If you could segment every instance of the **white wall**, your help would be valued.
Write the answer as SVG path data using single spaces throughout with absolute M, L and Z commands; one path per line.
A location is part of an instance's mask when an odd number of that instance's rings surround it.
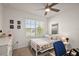
M 64 4 L 66 5 L 62 5 L 64 6 L 65 10 L 62 11 L 61 9 L 62 12 L 60 14 L 53 18 L 53 16 L 51 19 L 49 23 L 49 27 L 48 25 L 49 29 L 49 33 L 51 33 L 51 24 L 53 24 L 58 23 L 59 25 L 59 34 L 68 35 L 70 39 L 70 43 L 72 48 L 79 48 L 79 4 Z M 62 8 L 63 8 L 63 7 L 62 6 Z M 65 8 L 65 7 L 66 7 L 67 8 Z
M 35 15 L 31 14 L 27 12 L 25 12 L 12 8 L 11 8 L 7 6 L 8 7 L 4 7 L 4 20 L 3 21 L 4 25 L 3 26 L 4 32 L 9 32 L 7 33 L 11 32 L 13 34 L 13 38 L 15 39 L 13 39 L 15 46 L 14 44 L 14 48 L 16 48 L 27 47 L 28 46 L 28 42 L 29 40 L 30 39 L 26 38 L 26 36 L 27 35 L 24 28 L 24 20 L 28 18 L 32 18 L 36 19 L 40 21 L 44 21 L 45 23 L 45 18 L 39 17 Z M 10 19 L 14 20 L 14 29 L 13 30 L 9 28 L 10 24 L 10 22 L 9 24 Z M 20 20 L 21 22 L 21 29 L 17 29 L 17 21 Z M 18 41 L 19 42 L 17 47 L 16 41 L 17 42 Z M 46 24 L 42 25 L 45 26 L 45 25 Z
M 66 35 L 67 34 L 69 36 L 72 47 L 79 47 L 79 43 L 78 45 L 79 39 L 79 35 L 78 37 L 79 33 L 78 30 L 79 32 L 79 26 L 78 28 L 79 22 L 79 14 L 78 16 L 79 12 L 79 5 L 78 7 L 79 4 L 66 4 L 62 7 L 64 10 L 62 12 L 54 17 L 51 18 L 49 22 L 48 20 L 50 19 L 47 20 L 44 18 L 31 14 L 27 12 L 24 12 L 13 8 L 7 7 L 9 6 L 5 7 L 4 6 L 3 12 L 4 10 L 3 17 L 4 15 L 3 20 L 3 28 L 4 32 L 9 32 L 7 33 L 11 32 L 12 32 L 12 33 L 14 37 L 13 36 L 14 39 L 13 40 L 15 44 L 17 40 L 19 42 L 17 47 L 16 43 L 14 46 L 16 46 L 13 48 L 18 48 L 25 47 L 26 46 L 27 48 L 28 44 L 28 40 L 29 41 L 27 37 L 26 39 L 26 36 L 24 35 L 26 35 L 24 27 L 24 20 L 28 18 L 33 18 L 38 19 L 45 22 L 44 27 L 45 25 L 45 30 L 50 33 L 51 29 L 51 24 L 58 23 L 59 23 L 59 34 L 63 34 Z M 9 28 L 10 25 L 9 20 L 12 19 L 14 20 L 14 29 L 13 30 Z M 22 28 L 18 30 L 16 26 L 17 24 L 17 20 L 20 20 L 21 22 L 21 26 Z M 49 23 L 47 27 L 47 25 L 48 21 Z M 66 9 L 65 7 L 66 5 Z M 47 29 L 48 27 L 48 31 Z
M 0 30 L 2 30 L 2 4 L 0 4 Z

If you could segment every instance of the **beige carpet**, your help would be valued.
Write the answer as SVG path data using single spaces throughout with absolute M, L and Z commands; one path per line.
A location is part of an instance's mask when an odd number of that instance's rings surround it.
M 31 50 L 28 48 L 19 48 L 21 49 L 17 49 L 13 50 L 13 56 L 33 56 Z

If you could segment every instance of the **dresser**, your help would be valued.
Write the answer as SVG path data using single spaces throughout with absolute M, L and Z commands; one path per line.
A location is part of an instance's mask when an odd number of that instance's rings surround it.
M 12 37 L 3 37 L 1 38 L 0 39 L 0 56 L 12 56 Z

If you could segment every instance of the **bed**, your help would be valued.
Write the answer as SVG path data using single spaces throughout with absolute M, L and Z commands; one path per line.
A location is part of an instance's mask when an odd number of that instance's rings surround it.
M 53 48 L 53 40 L 49 40 L 48 38 L 33 38 L 35 39 L 31 39 L 31 48 L 32 48 L 36 51 L 36 55 L 37 57 L 39 51 L 40 52 L 42 53 L 48 50 Z

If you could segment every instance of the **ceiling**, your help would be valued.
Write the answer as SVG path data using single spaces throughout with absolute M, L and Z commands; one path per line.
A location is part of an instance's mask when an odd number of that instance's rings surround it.
M 45 11 L 40 9 L 43 8 L 46 6 L 46 3 L 5 3 L 7 4 L 3 4 L 6 6 L 18 9 L 22 11 L 28 12 L 34 14 L 35 15 L 46 17 L 55 17 L 53 16 L 57 15 L 67 9 L 69 5 L 70 6 L 71 5 L 72 6 L 74 4 L 68 4 L 60 3 L 52 7 L 53 8 L 61 9 L 60 10 L 60 12 L 52 12 L 54 11 L 47 12 L 49 13 L 45 16 L 44 15 Z M 78 5 L 79 5 L 79 4 L 78 3 Z M 69 6 L 69 8 L 70 8 L 70 7 Z

